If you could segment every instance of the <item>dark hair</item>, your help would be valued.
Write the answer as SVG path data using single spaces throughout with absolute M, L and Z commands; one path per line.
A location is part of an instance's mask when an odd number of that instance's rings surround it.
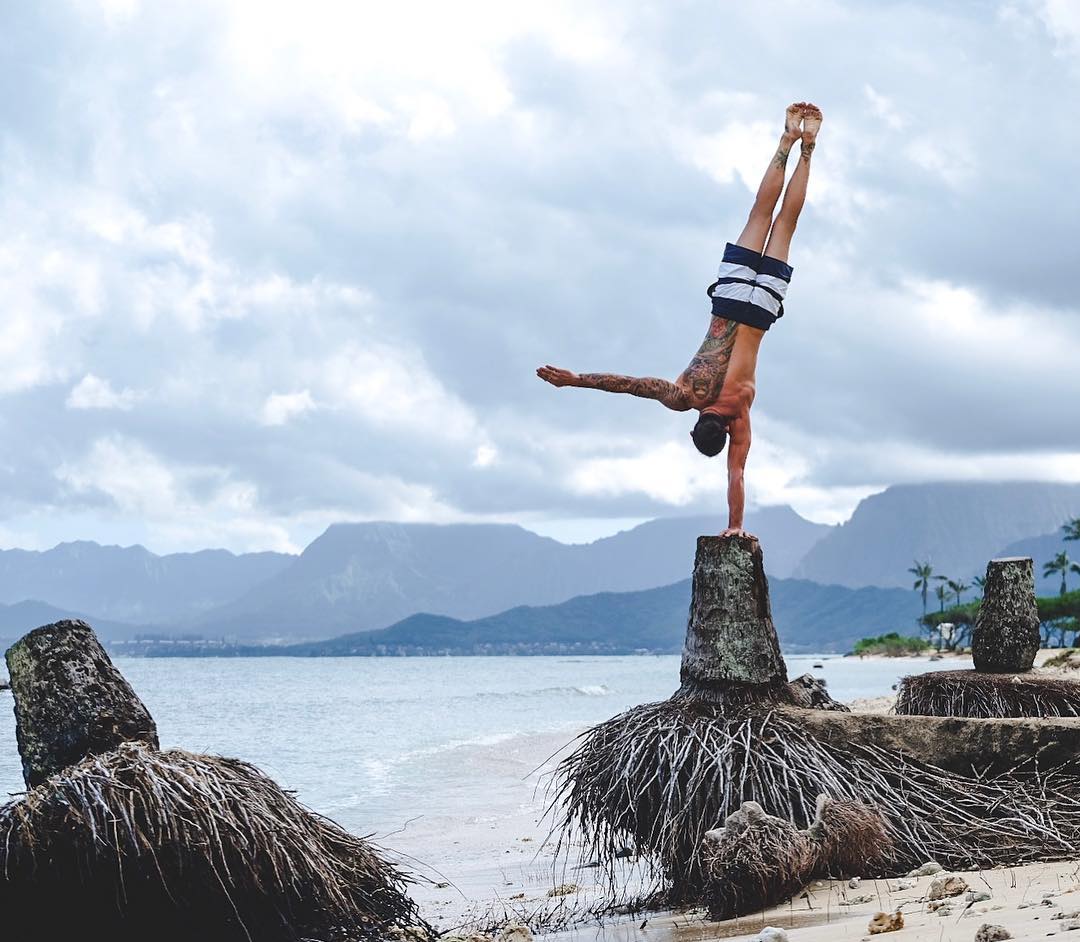
M 723 449 L 727 439 L 728 418 L 714 413 L 705 412 L 701 414 L 691 434 L 694 443 L 699 452 L 708 457 L 717 456 Z

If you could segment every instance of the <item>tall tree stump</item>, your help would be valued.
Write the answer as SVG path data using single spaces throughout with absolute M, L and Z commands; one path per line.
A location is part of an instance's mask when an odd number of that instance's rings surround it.
M 771 613 L 768 588 L 760 544 L 751 538 L 702 536 L 697 541 L 690 612 L 680 674 L 681 686 L 674 697 L 736 705 L 763 701 L 794 702 L 787 684 L 787 675 Z
M 156 726 L 149 712 L 111 661 L 89 625 L 81 621 L 64 621 L 35 629 L 8 649 L 6 657 L 15 707 L 17 740 L 27 787 L 39 785 L 51 775 L 87 757 L 111 751 L 125 741 L 140 741 L 159 748 Z
M 1029 556 L 992 560 L 988 563 L 983 598 L 972 634 L 972 651 L 975 669 L 982 672 L 1005 673 L 1025 672 L 1031 669 L 1040 644 L 1039 621 L 1034 584 L 1033 561 Z

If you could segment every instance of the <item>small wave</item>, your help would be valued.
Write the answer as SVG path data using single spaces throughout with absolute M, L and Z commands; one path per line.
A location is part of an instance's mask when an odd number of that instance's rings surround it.
M 603 684 L 585 685 L 572 688 L 579 693 L 588 696 L 605 696 L 611 692 L 607 686 Z

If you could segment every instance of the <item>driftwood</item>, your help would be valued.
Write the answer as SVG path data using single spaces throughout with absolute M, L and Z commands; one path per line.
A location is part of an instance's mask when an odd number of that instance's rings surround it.
M 64 621 L 38 628 L 20 639 L 5 654 L 15 701 L 16 731 L 26 785 L 39 785 L 51 775 L 89 756 L 105 753 L 130 740 L 158 746 L 156 726 L 150 714 L 112 662 L 87 623 L 80 621 Z

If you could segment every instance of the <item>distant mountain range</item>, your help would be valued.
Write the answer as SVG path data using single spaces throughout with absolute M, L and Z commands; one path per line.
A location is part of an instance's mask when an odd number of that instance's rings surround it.
M 521 606 L 483 619 L 464 621 L 438 615 L 418 614 L 382 630 L 351 634 L 326 641 L 290 646 L 276 653 L 304 656 L 403 654 L 531 654 L 576 652 L 586 654 L 679 653 L 685 636 L 691 591 L 690 579 L 672 585 L 638 592 L 598 594 L 578 597 L 557 605 L 540 607 Z M 770 578 L 773 618 L 785 652 L 848 652 L 859 638 L 892 630 L 913 631 L 922 605 L 915 593 L 905 590 L 868 587 L 855 590 L 836 586 L 822 586 L 805 580 Z
M 930 560 L 935 571 L 960 580 L 983 574 L 989 557 L 1012 554 L 1006 549 L 1039 534 L 1059 533 L 1064 520 L 1080 515 L 1080 485 L 1037 483 L 950 483 L 895 486 L 861 501 L 849 521 L 833 529 L 809 550 L 792 575 L 821 583 L 855 587 L 869 585 L 911 587 L 911 578 L 907 571 L 914 559 Z M 1035 555 L 1039 567 L 1050 556 Z M 1080 550 L 1074 542 L 1073 556 L 1080 556 Z
M 158 623 L 179 624 L 230 600 L 283 571 L 296 557 L 270 552 L 237 555 L 221 549 L 158 556 L 140 546 L 118 547 L 82 541 L 65 543 L 43 552 L 14 549 L 0 551 L 0 605 L 40 599 L 60 609 L 90 613 L 100 622 L 112 621 L 144 625 Z
M 355 523 L 333 525 L 298 556 L 274 553 L 234 554 L 219 550 L 158 556 L 141 547 L 104 547 L 91 542 L 68 543 L 44 552 L 0 550 L 0 604 L 15 607 L 0 611 L 0 635 L 15 636 L 49 619 L 46 612 L 80 613 L 109 640 L 144 634 L 198 634 L 213 640 L 289 643 L 385 630 L 362 644 L 421 644 L 416 625 L 426 624 L 424 646 L 444 636 L 491 644 L 501 630 L 522 644 L 527 618 L 551 618 L 590 643 L 662 647 L 657 631 L 683 631 L 685 615 L 659 617 L 645 590 L 669 590 L 691 573 L 696 536 L 719 530 L 717 517 L 662 518 L 587 545 L 566 545 L 512 525 Z M 821 632 L 820 651 L 843 638 L 902 627 L 908 617 L 901 604 L 833 591 L 871 586 L 901 590 L 914 600 L 908 568 L 914 559 L 929 559 L 937 572 L 967 581 L 984 570 L 988 557 L 1033 554 L 1038 568 L 1062 547 L 1080 558 L 1080 544 L 1062 544 L 1059 525 L 1080 513 L 1080 485 L 1018 484 L 931 484 L 893 487 L 860 503 L 849 522 L 833 528 L 807 521 L 787 507 L 763 508 L 748 514 L 746 526 L 761 537 L 782 633 L 799 645 L 805 631 Z M 790 579 L 824 590 L 816 596 L 797 595 L 806 617 L 783 607 Z M 623 612 L 623 637 L 613 640 L 610 605 Z M 1040 592 L 1056 592 L 1057 582 L 1040 580 Z
M 666 585 L 682 579 L 691 571 L 697 535 L 718 530 L 716 518 L 691 517 L 657 520 L 586 545 L 566 545 L 513 525 L 445 525 L 366 523 L 333 525 L 309 546 L 295 562 L 276 577 L 252 589 L 232 603 L 209 612 L 193 624 L 207 633 L 232 637 L 310 637 L 386 627 L 415 612 L 432 612 L 466 620 L 498 613 L 516 605 L 545 605 L 600 591 L 631 591 Z M 755 511 L 747 520 L 768 548 L 765 565 L 770 575 L 784 575 L 829 528 L 806 521 L 786 506 Z

